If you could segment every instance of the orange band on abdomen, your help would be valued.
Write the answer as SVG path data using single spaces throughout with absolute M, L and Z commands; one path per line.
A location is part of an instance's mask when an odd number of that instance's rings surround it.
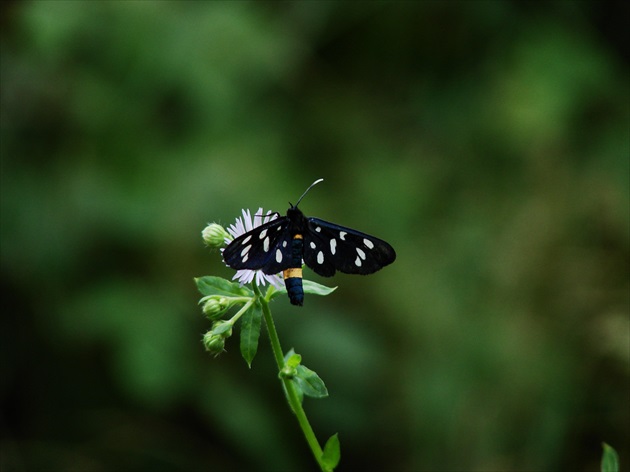
M 302 278 L 302 268 L 290 268 L 283 271 L 283 275 L 284 279 L 293 278 Z

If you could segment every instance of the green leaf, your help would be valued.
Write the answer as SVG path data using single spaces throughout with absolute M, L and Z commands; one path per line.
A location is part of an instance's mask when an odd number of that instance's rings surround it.
M 224 333 L 232 329 L 233 325 L 232 322 L 220 320 L 223 322 L 218 322 L 213 325 L 212 331 L 215 335 L 219 335 Z
M 328 287 L 312 281 L 308 280 L 303 280 L 303 284 L 304 292 L 308 294 L 311 294 L 323 296 L 329 295 L 337 289 L 337 287 Z
M 328 287 L 315 282 L 309 280 L 303 279 L 303 285 L 304 293 L 323 296 L 328 295 L 337 289 L 337 287 Z M 283 288 L 278 289 L 272 293 L 270 299 L 274 298 L 281 294 L 286 294 L 287 292 L 286 287 L 281 287 Z
M 338 464 L 340 460 L 340 443 L 337 432 L 327 440 L 321 458 L 323 464 L 326 470 L 332 471 Z
M 229 296 L 243 296 L 252 297 L 253 293 L 250 289 L 242 286 L 238 283 L 232 282 L 217 276 L 203 276 L 205 277 L 194 278 L 198 289 L 204 296 L 216 295 Z
M 619 462 L 618 455 L 615 450 L 615 449 L 606 443 L 603 443 L 603 454 L 601 462 L 601 472 L 619 472 Z
M 255 302 L 243 315 L 241 325 L 241 339 L 240 345 L 241 353 L 250 368 L 257 351 L 259 337 L 261 329 L 262 317 L 262 308 L 259 302 Z
M 298 365 L 296 369 L 297 372 L 293 380 L 304 395 L 314 398 L 324 398 L 328 396 L 328 392 L 323 380 L 319 377 L 317 373 L 302 365 Z

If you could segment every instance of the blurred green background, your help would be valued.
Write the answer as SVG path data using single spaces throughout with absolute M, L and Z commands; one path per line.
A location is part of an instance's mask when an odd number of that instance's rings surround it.
M 242 208 L 284 210 L 317 178 L 325 178 L 300 204 L 304 213 L 378 235 L 397 248 L 397 262 L 373 276 L 305 277 L 340 288 L 329 297 L 308 296 L 301 310 L 278 298 L 272 307 L 284 349 L 295 348 L 327 384 L 331 397 L 305 403 L 320 441 L 339 431 L 342 447 L 341 471 L 498 470 L 597 470 L 603 440 L 619 450 L 622 468 L 630 466 L 629 175 L 630 145 L 628 4 L 621 1 L 482 1 L 310 2 L 44 1 L 1 3 L 1 107 L 2 471 L 282 471 L 315 470 L 315 464 L 284 401 L 265 331 L 251 371 L 240 357 L 237 335 L 228 341 L 227 352 L 215 360 L 204 352 L 200 337 L 211 325 L 201 314 L 193 276 L 234 274 L 202 244 L 200 232 L 208 221 L 231 224 Z

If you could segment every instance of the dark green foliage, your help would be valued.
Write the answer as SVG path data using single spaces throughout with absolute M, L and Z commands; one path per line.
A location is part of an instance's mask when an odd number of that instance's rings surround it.
M 314 429 L 325 437 L 338 430 L 344 447 L 340 470 L 597 470 L 604 440 L 618 448 L 620 465 L 629 464 L 630 429 L 628 335 L 630 140 L 627 2 L 577 1 L 294 2 L 60 1 L 1 2 L 0 229 L 2 312 L 2 470 L 308 470 L 314 463 L 278 390 L 272 355 L 259 353 L 252 371 L 243 366 L 235 335 L 225 342 L 231 356 L 209 357 L 199 340 L 210 324 L 197 309 L 192 277 L 208 273 L 231 279 L 218 254 L 205 248 L 199 233 L 210 220 L 229 225 L 244 207 L 283 210 L 317 177 L 327 183 L 300 205 L 305 213 L 386 237 L 399 254 L 395 264 L 369 277 L 338 276 L 324 281 L 305 269 L 305 292 L 310 280 L 339 286 L 329 297 L 308 297 L 308 306 L 297 312 L 282 295 L 272 298 L 274 318 L 286 347 L 294 346 L 325 381 L 331 397 L 323 401 L 306 400 Z M 333 445 L 325 448 L 326 461 L 335 462 Z M 268 350 L 263 327 L 257 349 Z

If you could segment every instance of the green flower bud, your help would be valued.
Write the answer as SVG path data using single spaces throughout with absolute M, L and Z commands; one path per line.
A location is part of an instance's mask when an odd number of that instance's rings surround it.
M 213 331 L 208 331 L 210 332 L 205 333 L 202 341 L 207 352 L 214 355 L 216 357 L 224 351 L 225 344 L 225 340 L 223 336 L 215 334 Z
M 215 223 L 211 223 L 202 230 L 202 237 L 205 243 L 208 247 L 215 248 L 220 248 L 225 247 L 225 238 L 229 238 L 229 233 L 220 225 Z
M 215 296 L 204 297 L 202 310 L 208 319 L 213 320 L 217 319 L 224 314 L 230 305 L 229 300 L 225 297 L 214 295 Z

